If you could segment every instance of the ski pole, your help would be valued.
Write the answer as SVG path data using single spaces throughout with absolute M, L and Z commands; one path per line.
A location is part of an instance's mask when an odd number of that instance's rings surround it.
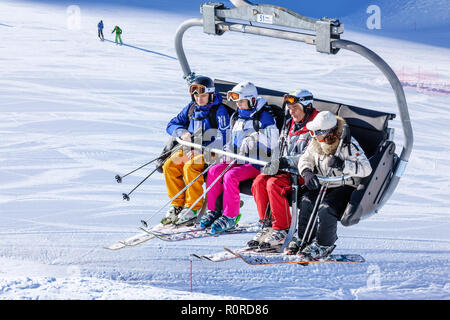
M 131 190 L 128 194 L 124 193 L 122 194 L 123 196 L 123 200 L 127 200 L 128 201 L 130 200 L 129 195 L 132 193 L 143 183 L 155 172 L 156 172 L 158 168 L 154 168 L 156 169 L 152 170 L 150 174 L 145 177 L 142 181 Z
M 194 206 L 203 198 L 204 198 L 207 193 L 222 177 L 233 164 L 237 162 L 237 159 L 233 159 L 228 165 L 221 173 L 211 184 L 203 193 L 200 197 L 198 197 L 196 201 L 188 208 L 188 211 L 191 211 Z
M 147 222 L 154 216 L 162 210 L 170 203 L 181 194 L 186 190 L 196 181 L 208 171 L 215 163 L 214 162 L 210 164 L 209 164 L 206 169 L 202 172 L 193 180 L 187 185 L 182 189 L 174 196 L 167 202 L 158 210 L 151 215 L 147 220 L 141 220 L 141 222 L 145 227 L 149 227 L 148 226 Z
M 288 107 L 287 109 L 286 104 L 284 101 L 282 108 L 283 110 L 284 108 L 283 127 L 281 133 L 280 142 L 279 144 L 280 156 L 282 156 L 284 152 L 284 150 L 287 144 L 287 138 L 289 130 L 289 125 L 286 125 L 287 120 L 288 116 Z
M 297 223 L 298 215 L 297 217 L 298 207 L 298 192 L 299 188 L 298 183 L 298 175 L 296 174 L 291 174 L 292 191 L 291 192 L 292 196 L 291 215 L 291 224 L 287 235 L 285 240 L 282 245 L 279 251 L 280 253 L 284 252 L 285 248 L 287 247 L 293 236 L 297 228 Z
M 126 174 L 122 175 L 124 176 L 116 175 L 115 178 L 117 182 L 118 183 L 122 183 L 122 179 L 131 174 L 154 162 L 159 160 L 168 154 L 168 153 L 175 152 L 181 148 L 181 145 L 177 145 L 171 150 L 169 150 L 165 152 L 156 158 L 131 171 Z
M 324 195 L 325 195 L 327 187 L 324 185 L 321 187 L 316 199 L 316 201 L 313 209 L 303 236 L 300 248 L 302 248 L 305 243 L 305 242 L 309 242 L 316 224 L 317 220 L 318 214 L 317 215 L 319 205 L 322 203 Z M 310 222 L 314 221 L 312 224 Z
M 129 195 L 133 192 L 142 184 L 152 175 L 160 168 L 158 167 L 155 168 L 155 169 L 151 171 L 151 173 L 144 178 L 138 185 L 131 190 L 128 194 L 124 193 L 122 194 L 123 198 L 123 199 L 128 201 L 130 200 Z M 180 145 L 179 149 L 181 147 Z M 167 154 L 167 153 L 168 152 L 164 153 Z M 173 151 L 172 149 L 171 152 Z

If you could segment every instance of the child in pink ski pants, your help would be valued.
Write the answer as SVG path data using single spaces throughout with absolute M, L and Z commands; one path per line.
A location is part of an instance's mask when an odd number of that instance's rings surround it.
M 238 216 L 240 208 L 240 197 L 239 182 L 256 177 L 260 172 L 260 170 L 256 168 L 251 164 L 233 164 L 222 177 L 219 181 L 218 180 L 208 192 L 208 210 L 215 210 L 216 200 L 223 192 L 223 215 L 230 218 L 234 218 Z M 207 187 L 209 187 L 216 178 L 225 170 L 228 165 L 227 162 L 215 165 L 209 169 L 207 177 Z

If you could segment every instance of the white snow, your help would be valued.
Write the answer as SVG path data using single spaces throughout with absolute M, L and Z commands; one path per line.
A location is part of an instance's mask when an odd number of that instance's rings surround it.
M 198 15 L 198 10 L 171 13 L 150 7 L 114 6 L 114 1 L 92 4 L 81 1 L 81 30 L 73 29 L 71 11 L 66 11 L 69 4 L 13 1 L 0 2 L 0 27 L 2 34 L 0 49 L 0 299 L 450 299 L 449 263 L 450 253 L 449 211 L 450 177 L 449 89 L 450 69 L 448 46 L 435 46 L 380 36 L 375 32 L 345 31 L 343 38 L 362 43 L 383 57 L 407 84 L 405 88 L 415 138 L 414 149 L 405 173 L 395 193 L 379 214 L 348 228 L 340 226 L 336 252 L 361 253 L 368 262 L 360 265 L 335 265 L 250 267 L 236 260 L 219 263 L 193 261 L 193 293 L 190 292 L 190 252 L 204 254 L 222 250 L 224 245 L 233 248 L 242 247 L 251 236 L 245 234 L 172 243 L 152 240 L 138 246 L 117 251 L 106 251 L 103 246 L 135 234 L 142 218 L 156 224 L 164 213 L 151 214 L 168 200 L 161 174 L 153 176 L 130 196 L 131 202 L 123 201 L 121 194 L 130 190 L 148 174 L 151 168 L 144 169 L 116 184 L 114 176 L 128 172 L 156 156 L 166 142 L 165 124 L 190 100 L 173 47 L 174 31 L 183 20 Z M 314 47 L 279 40 L 235 34 L 213 37 L 196 28 L 187 32 L 183 43 L 193 71 L 216 78 L 237 81 L 251 79 L 260 86 L 283 90 L 307 87 L 317 97 L 389 112 L 397 112 L 394 95 L 383 75 L 367 61 L 349 52 L 331 56 L 316 53 Z M 446 2 L 441 0 L 440 6 L 426 6 L 431 28 L 444 25 Z M 257 218 L 253 199 L 244 195 L 243 222 L 254 222 Z M 425 1 L 391 2 L 391 10 L 411 10 L 425 6 Z M 123 30 L 124 46 L 116 46 L 110 33 L 117 23 Z M 402 149 L 401 122 L 397 119 L 392 123 L 396 130 L 397 151 Z M 98 41 L 96 26 L 101 18 L 105 23 L 105 42 Z M 434 37 L 431 29 L 422 35 Z

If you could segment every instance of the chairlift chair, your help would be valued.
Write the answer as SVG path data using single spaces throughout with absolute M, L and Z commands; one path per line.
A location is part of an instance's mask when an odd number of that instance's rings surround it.
M 318 20 L 306 17 L 293 11 L 276 6 L 263 4 L 256 5 L 244 0 L 231 0 L 236 8 L 226 8 L 224 4 L 217 2 L 209 2 L 201 5 L 202 18 L 189 19 L 182 23 L 177 30 L 175 38 L 175 49 L 185 79 L 189 83 L 196 75 L 191 70 L 184 51 L 182 40 L 185 31 L 192 27 L 202 27 L 205 33 L 219 36 L 226 32 L 237 32 L 283 39 L 300 42 L 316 46 L 316 52 L 335 55 L 341 50 L 349 50 L 366 58 L 376 66 L 386 77 L 394 92 L 404 135 L 403 147 L 400 154 L 396 153 L 393 137 L 394 130 L 389 127 L 389 121 L 397 117 L 393 114 L 315 98 L 314 103 L 318 111 L 328 110 L 345 119 L 349 125 L 351 133 L 358 141 L 369 159 L 373 169 L 372 174 L 364 179 L 353 193 L 341 220 L 342 225 L 351 226 L 379 211 L 394 192 L 405 169 L 412 150 L 413 134 L 406 100 L 402 86 L 398 78 L 386 62 L 371 50 L 357 43 L 339 39 L 345 28 L 338 19 L 323 18 Z M 268 104 L 282 107 L 282 98 L 285 92 L 258 87 L 258 93 L 267 100 Z M 223 80 L 215 80 L 216 90 L 224 96 L 237 83 Z M 283 247 L 286 246 L 296 227 L 296 206 L 293 206 L 291 230 Z M 241 192 L 250 195 L 251 181 L 245 181 L 240 184 Z

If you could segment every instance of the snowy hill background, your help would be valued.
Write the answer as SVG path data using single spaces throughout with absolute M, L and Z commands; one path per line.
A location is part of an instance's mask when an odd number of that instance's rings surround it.
M 0 46 L 0 299 L 446 299 L 450 298 L 449 257 L 450 133 L 448 129 L 449 114 L 450 74 L 448 32 L 442 32 L 449 24 L 447 1 L 341 1 L 318 1 L 304 5 L 296 1 L 270 1 L 313 17 L 334 16 L 341 18 L 347 28 L 342 38 L 359 42 L 381 55 L 397 73 L 404 84 L 415 136 L 414 150 L 405 174 L 396 191 L 381 213 L 350 228 L 339 227 L 338 252 L 361 253 L 368 261 L 362 265 L 251 267 L 235 260 L 219 264 L 193 261 L 193 293 L 190 292 L 190 251 L 202 254 L 222 250 L 223 245 L 236 248 L 244 245 L 251 235 L 239 235 L 174 243 L 152 240 L 140 246 L 115 252 L 107 251 L 101 247 L 132 235 L 142 218 L 156 224 L 163 216 L 151 214 L 168 200 L 162 176 L 154 176 L 131 196 L 131 202 L 122 201 L 121 193 L 129 191 L 146 176 L 151 168 L 144 169 L 117 185 L 113 176 L 128 172 L 157 155 L 166 141 L 165 124 L 190 100 L 173 47 L 173 36 L 178 25 L 186 19 L 198 15 L 199 1 L 78 1 L 81 21 L 78 29 L 69 1 L 6 1 L 0 2 L 0 28 L 3 34 Z M 193 71 L 216 78 L 237 81 L 251 78 L 257 85 L 283 90 L 306 87 L 318 97 L 390 112 L 397 112 L 393 93 L 383 75 L 365 60 L 347 52 L 332 56 L 318 54 L 313 47 L 271 39 L 235 34 L 213 37 L 191 28 L 186 34 L 184 44 Z M 101 18 L 105 23 L 105 37 L 111 41 L 113 25 L 122 26 L 125 46 L 119 47 L 108 41 L 98 42 L 95 26 Z M 382 30 L 365 29 L 368 4 L 378 4 L 382 10 Z M 243 222 L 254 222 L 257 218 L 255 205 L 250 197 L 244 197 Z M 403 140 L 399 119 L 393 121 L 398 150 Z M 409 23 L 414 19 L 415 32 Z

